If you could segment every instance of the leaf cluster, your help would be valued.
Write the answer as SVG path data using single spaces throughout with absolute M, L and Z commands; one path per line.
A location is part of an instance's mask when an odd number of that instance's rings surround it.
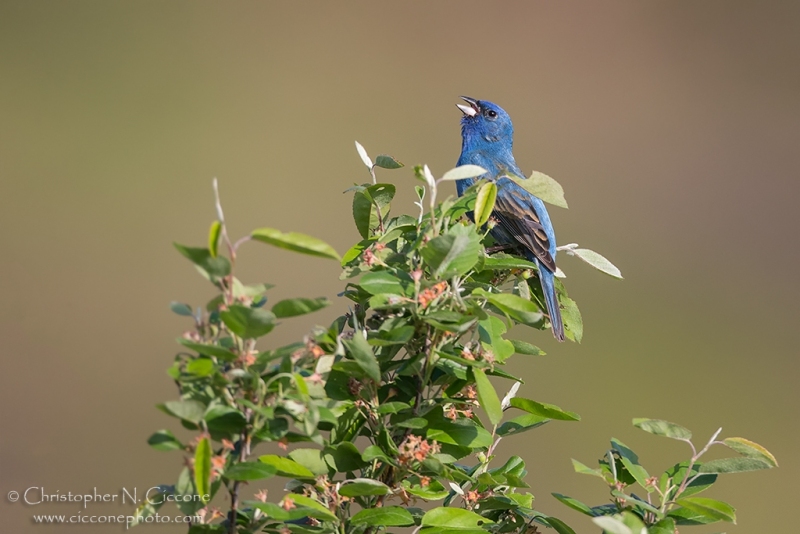
M 733 437 L 719 440 L 720 428 L 699 451 L 692 441 L 692 432 L 684 427 L 664 420 L 638 418 L 633 420 L 634 426 L 652 434 L 685 442 L 691 447 L 692 455 L 689 459 L 676 464 L 657 475 L 651 476 L 641 464 L 637 454 L 617 439 L 611 439 L 611 447 L 599 461 L 599 468 L 591 468 L 573 459 L 573 465 L 576 472 L 601 478 L 609 486 L 611 503 L 591 507 L 576 499 L 554 492 L 554 497 L 569 507 L 593 518 L 593 522 L 610 534 L 674 534 L 678 527 L 716 523 L 721 521 L 736 523 L 735 509 L 730 504 L 712 498 L 695 496 L 708 489 L 717 481 L 718 475 L 766 469 L 777 467 L 777 460 L 767 449 L 745 438 Z M 714 445 L 723 445 L 740 455 L 703 462 L 701 458 Z M 633 490 L 637 487 L 643 494 L 637 495 Z

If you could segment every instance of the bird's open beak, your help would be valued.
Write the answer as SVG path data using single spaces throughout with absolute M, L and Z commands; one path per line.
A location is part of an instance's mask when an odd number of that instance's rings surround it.
M 478 101 L 472 98 L 464 96 L 461 96 L 462 99 L 470 105 L 466 106 L 468 105 L 457 104 L 457 107 L 461 110 L 464 115 L 471 117 L 477 115 L 479 110 Z

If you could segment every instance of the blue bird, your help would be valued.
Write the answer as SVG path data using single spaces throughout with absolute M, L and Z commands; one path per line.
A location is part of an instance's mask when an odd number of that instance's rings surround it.
M 539 276 L 554 336 L 560 341 L 564 341 L 564 327 L 554 285 L 556 246 L 554 229 L 543 201 L 530 193 L 509 178 L 501 177 L 505 171 L 521 177 L 525 176 L 516 164 L 512 151 L 513 139 L 513 126 L 509 115 L 494 103 L 461 96 L 468 105 L 456 104 L 462 112 L 462 150 L 457 165 L 471 164 L 480 166 L 489 171 L 484 177 L 495 180 L 498 190 L 493 216 L 499 223 L 490 231 L 497 244 L 522 248 L 527 259 L 537 264 Z M 460 197 L 477 179 L 465 179 L 455 182 Z

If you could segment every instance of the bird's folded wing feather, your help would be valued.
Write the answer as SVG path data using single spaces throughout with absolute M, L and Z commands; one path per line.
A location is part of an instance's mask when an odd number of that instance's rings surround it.
M 555 260 L 550 251 L 550 240 L 530 199 L 526 198 L 527 192 L 519 191 L 514 188 L 502 187 L 498 192 L 493 214 L 503 228 L 518 242 L 533 253 L 538 260 L 551 272 L 555 272 L 556 268 Z

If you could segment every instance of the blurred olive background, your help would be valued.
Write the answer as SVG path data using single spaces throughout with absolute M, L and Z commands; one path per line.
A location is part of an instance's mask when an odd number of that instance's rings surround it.
M 411 165 L 427 162 L 438 175 L 454 165 L 460 149 L 458 94 L 492 100 L 504 106 L 516 123 L 516 157 L 522 169 L 544 171 L 563 183 L 571 209 L 551 208 L 560 243 L 576 242 L 609 256 L 627 279 L 614 281 L 572 258 L 561 257 L 570 293 L 585 314 L 584 344 L 555 344 L 548 333 L 521 334 L 550 353 L 543 358 L 517 357 L 511 369 L 528 380 L 521 394 L 581 413 L 582 423 L 555 423 L 502 444 L 499 453 L 523 455 L 539 509 L 566 519 L 580 532 L 596 532 L 588 520 L 555 501 L 549 492 L 562 492 L 596 505 L 608 498 L 602 482 L 572 473 L 570 457 L 593 465 L 613 435 L 637 450 L 652 474 L 688 457 L 687 446 L 633 429 L 631 417 L 666 418 L 693 429 L 699 442 L 722 425 L 724 436 L 745 436 L 770 448 L 782 465 L 776 470 L 723 477 L 708 496 L 729 500 L 739 509 L 739 526 L 723 526 L 729 532 L 788 532 L 798 479 L 798 306 L 800 123 L 800 2 L 403 2 L 385 3 L 4 1 L 0 5 L 0 198 L 2 367 L 0 373 L 0 493 L 4 532 L 120 532 L 121 527 L 34 526 L 31 513 L 78 513 L 78 504 L 30 507 L 7 502 L 6 492 L 41 485 L 49 492 L 110 492 L 174 482 L 182 465 L 180 454 L 152 451 L 145 441 L 155 429 L 180 427 L 153 407 L 178 395 L 165 373 L 177 348 L 173 340 L 191 325 L 167 309 L 171 299 L 202 305 L 214 292 L 172 248 L 172 241 L 203 246 L 213 214 L 211 178 L 219 177 L 224 207 L 234 237 L 264 225 L 323 237 L 342 253 L 357 240 L 346 187 L 369 180 L 352 144 L 358 139 L 372 155 L 391 153 L 409 166 L 379 173 L 400 189 L 394 212 L 413 212 Z M 344 309 L 337 264 L 250 243 L 239 256 L 243 279 L 276 283 L 272 301 L 289 296 L 331 296 L 335 305 L 313 316 L 287 321 L 270 337 L 277 346 L 299 339 L 314 323 L 325 324 Z M 82 513 L 128 513 L 132 507 L 98 503 Z M 144 527 L 162 532 L 183 532 L 183 526 Z M 277 499 L 281 482 L 269 481 Z

